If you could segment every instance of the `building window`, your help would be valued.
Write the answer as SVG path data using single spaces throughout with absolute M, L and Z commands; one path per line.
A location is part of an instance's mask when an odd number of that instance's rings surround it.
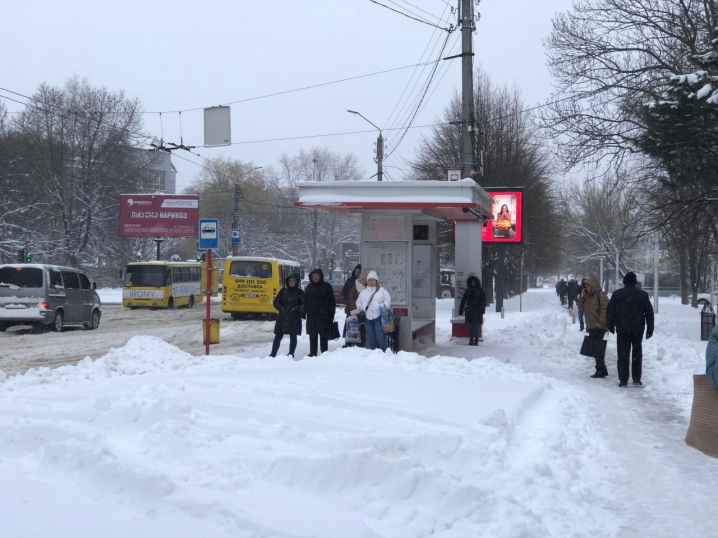
M 166 175 L 165 171 L 155 170 L 147 170 L 147 190 L 150 192 L 154 192 L 158 191 L 163 192 L 166 190 Z

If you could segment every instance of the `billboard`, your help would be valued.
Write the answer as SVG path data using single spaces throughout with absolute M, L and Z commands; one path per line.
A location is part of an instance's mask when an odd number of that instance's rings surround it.
M 491 210 L 493 216 L 482 229 L 482 241 L 492 243 L 522 243 L 522 217 L 523 187 L 513 187 L 511 188 L 486 188 L 486 192 L 494 199 Z
M 199 201 L 198 195 L 141 194 L 122 194 L 120 198 L 120 237 L 198 237 Z

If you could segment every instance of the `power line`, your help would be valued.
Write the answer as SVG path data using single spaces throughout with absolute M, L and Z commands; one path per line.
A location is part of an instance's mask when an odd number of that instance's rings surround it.
M 378 5 L 386 8 L 394 12 L 421 23 L 449 32 L 451 31 L 450 28 L 445 28 L 429 22 L 425 20 L 420 19 L 407 14 L 390 7 L 375 0 L 368 0 L 371 2 Z
M 427 62 L 424 64 L 414 64 L 355 76 L 316 84 L 272 93 L 243 99 L 222 103 L 223 106 L 242 103 L 291 93 L 345 82 L 369 77 L 407 69 L 419 67 L 423 65 L 428 65 L 435 62 Z M 203 110 L 207 107 L 198 107 L 189 109 L 162 111 L 152 111 L 142 112 L 146 114 L 177 113 Z
M 411 3 L 406 0 L 399 0 L 406 4 L 426 14 L 431 16 L 432 17 L 437 19 L 442 22 L 448 22 L 443 19 L 443 11 L 441 17 L 437 17 L 437 16 Z M 390 0 L 392 4 L 398 5 L 396 3 Z M 444 13 L 446 10 L 446 8 L 444 8 Z M 407 11 L 412 12 L 408 10 L 407 8 Z

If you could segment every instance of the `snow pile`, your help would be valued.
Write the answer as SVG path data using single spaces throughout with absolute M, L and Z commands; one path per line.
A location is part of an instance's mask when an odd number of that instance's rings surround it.
M 616 536 L 616 518 L 605 508 L 611 495 L 604 468 L 596 462 L 610 457 L 586 414 L 587 404 L 579 391 L 559 386 L 548 378 L 489 357 L 471 361 L 443 356 L 426 358 L 411 352 L 392 355 L 356 349 L 339 350 L 297 363 L 287 358 L 193 357 L 154 337 L 137 337 L 95 362 L 86 360 L 74 367 L 36 370 L 0 381 L 0 516 L 8 536 L 56 536 L 58 532 L 110 536 L 234 536 L 409 537 L 414 536 L 471 537 Z

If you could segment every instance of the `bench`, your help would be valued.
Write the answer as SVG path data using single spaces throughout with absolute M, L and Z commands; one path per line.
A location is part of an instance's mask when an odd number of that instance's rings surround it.
M 432 342 L 436 341 L 435 340 L 435 320 L 412 320 L 411 327 L 412 337 L 412 341 L 417 340 L 419 336 L 426 334 L 430 334 Z

